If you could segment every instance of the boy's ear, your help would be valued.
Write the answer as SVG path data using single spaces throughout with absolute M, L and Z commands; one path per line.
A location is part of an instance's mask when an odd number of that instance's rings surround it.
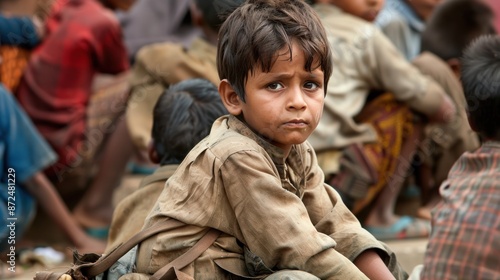
M 222 101 L 224 105 L 230 114 L 236 116 L 240 115 L 242 111 L 241 105 L 243 103 L 240 98 L 231 85 L 227 80 L 228 79 L 224 79 L 220 82 L 219 87 L 219 93 Z
M 461 74 L 461 64 L 460 60 L 456 58 L 453 58 L 446 61 L 449 66 L 457 78 L 460 80 Z
M 148 147 L 147 147 L 149 159 L 150 159 L 152 163 L 158 164 L 160 163 L 160 159 L 157 152 L 156 151 L 154 147 L 154 139 L 150 139 L 152 140 L 148 143 Z
M 468 122 L 470 126 L 473 131 L 478 132 L 477 127 L 477 126 L 474 120 L 470 115 L 468 111 L 469 110 L 466 110 L 467 118 Z

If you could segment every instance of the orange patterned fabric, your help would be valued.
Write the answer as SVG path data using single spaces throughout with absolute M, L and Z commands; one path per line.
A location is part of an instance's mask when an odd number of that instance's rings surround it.
M 378 141 L 374 143 L 367 143 L 363 145 L 365 155 L 378 172 L 378 182 L 369 187 L 365 197 L 355 201 L 352 210 L 355 214 L 365 209 L 374 199 L 387 184 L 388 181 L 395 178 L 395 176 L 404 176 L 407 174 L 396 174 L 396 166 L 404 141 L 413 136 L 413 114 L 408 106 L 397 101 L 392 94 L 385 93 L 368 103 L 357 118 L 357 121 L 371 124 L 377 132 L 378 137 Z
M 1 59 L 0 68 L 0 82 L 8 89 L 14 93 L 18 86 L 24 70 L 27 64 L 31 51 L 26 49 L 13 46 L 5 45 L 0 45 L 0 55 Z

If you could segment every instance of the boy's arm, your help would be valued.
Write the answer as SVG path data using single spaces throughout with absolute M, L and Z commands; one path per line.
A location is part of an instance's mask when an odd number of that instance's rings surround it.
M 395 278 L 388 269 L 383 269 L 386 268 L 384 263 L 378 254 L 373 250 L 366 250 L 359 255 L 354 261 L 354 263 L 369 279 L 374 280 L 386 280 L 395 279 Z
M 26 189 L 35 199 L 39 204 L 43 210 L 49 217 L 66 235 L 73 244 L 80 250 L 97 253 L 103 253 L 106 243 L 90 238 L 76 222 L 76 221 L 71 215 L 68 209 L 50 181 L 48 179 L 42 172 L 37 172 L 25 181 L 23 185 Z
M 323 172 L 317 163 L 317 159 L 311 147 L 309 151 L 304 159 L 306 164 L 311 167 L 307 171 L 307 185 L 305 193 L 302 200 L 306 207 L 310 218 L 318 231 L 326 234 L 333 238 L 337 243 L 336 250 L 349 259 L 364 273 L 371 278 L 372 270 L 377 271 L 383 275 L 388 273 L 395 276 L 398 279 L 405 279 L 407 275 L 397 261 L 394 254 L 382 243 L 375 239 L 370 233 L 363 229 L 354 214 L 348 210 L 338 194 L 332 187 L 324 183 L 324 176 Z M 379 278 L 382 279 L 393 279 L 391 278 Z
M 398 100 L 406 103 L 414 110 L 423 114 L 428 117 L 430 121 L 446 123 L 452 120 L 451 116 L 455 115 L 455 106 L 440 86 L 429 77 L 422 74 L 419 70 L 406 60 L 388 39 L 380 30 L 374 29 L 371 39 L 366 47 L 366 51 L 364 61 L 368 62 L 367 71 L 366 75 L 373 85 L 392 93 Z
M 236 237 L 248 246 L 250 251 L 261 258 L 267 267 L 279 269 L 296 269 L 308 272 L 322 279 L 367 279 L 365 275 L 348 259 L 337 251 L 335 241 L 326 235 L 317 231 L 309 218 L 307 211 L 300 199 L 294 192 L 283 189 L 282 183 L 268 160 L 265 160 L 261 153 L 252 151 L 236 153 L 226 160 L 219 173 L 223 176 L 224 193 L 234 209 L 230 210 L 235 213 L 237 224 L 231 226 L 236 228 L 230 231 L 240 232 Z M 215 213 L 214 216 L 219 217 L 222 213 Z

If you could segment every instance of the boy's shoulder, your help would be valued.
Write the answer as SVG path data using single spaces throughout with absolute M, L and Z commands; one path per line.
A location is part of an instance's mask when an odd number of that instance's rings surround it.
M 210 150 L 210 153 L 223 161 L 235 153 L 246 151 L 261 152 L 265 151 L 263 147 L 254 139 L 253 132 L 235 117 L 230 115 L 226 115 L 221 117 L 215 121 L 210 132 L 210 134 L 194 147 L 192 151 L 202 152 L 206 150 Z
M 315 4 L 314 7 L 322 22 L 325 27 L 327 35 L 330 41 L 336 42 L 341 41 L 348 42 L 355 45 L 364 44 L 382 35 L 382 33 L 376 25 L 372 23 L 347 13 L 335 6 L 330 4 Z
M 323 24 L 337 26 L 346 29 L 346 28 L 355 30 L 359 28 L 363 28 L 376 29 L 377 27 L 372 23 L 348 13 L 344 12 L 343 10 L 332 4 L 314 4 L 313 7 L 317 13 L 321 20 Z M 334 31 L 327 28 L 327 32 L 330 31 Z

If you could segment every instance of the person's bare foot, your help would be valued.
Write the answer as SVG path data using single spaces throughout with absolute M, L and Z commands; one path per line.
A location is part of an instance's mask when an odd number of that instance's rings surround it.
M 422 219 L 431 220 L 431 212 L 434 207 L 441 201 L 441 199 L 439 195 L 434 195 L 426 205 L 420 207 L 417 211 L 416 216 Z
M 108 227 L 111 222 L 113 210 L 110 206 L 109 209 L 100 208 L 96 208 L 90 209 L 90 207 L 85 207 L 81 205 L 77 205 L 73 211 L 72 214 L 76 221 L 80 225 L 84 228 L 101 228 Z
M 416 216 L 422 219 L 429 220 L 431 220 L 431 209 L 430 209 L 427 207 L 422 207 L 418 209 L 416 213 Z

